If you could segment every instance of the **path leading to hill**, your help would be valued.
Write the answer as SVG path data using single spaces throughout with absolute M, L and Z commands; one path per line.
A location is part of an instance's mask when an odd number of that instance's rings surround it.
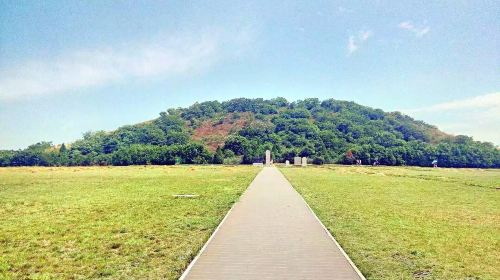
M 200 255 L 191 263 L 181 279 L 304 279 L 362 279 L 346 256 L 309 208 L 305 202 L 281 173 L 274 167 L 266 167 L 260 172 L 240 199 L 234 206 L 202 250 Z

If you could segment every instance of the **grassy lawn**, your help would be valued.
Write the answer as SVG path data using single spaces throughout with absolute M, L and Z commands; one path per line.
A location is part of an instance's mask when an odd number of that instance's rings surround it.
M 294 186 L 298 190 L 368 279 L 500 279 L 500 190 L 495 189 L 500 186 L 500 170 L 411 168 L 399 167 L 370 167 L 325 166 L 301 168 L 280 168 Z
M 227 167 L 193 166 L 135 166 L 131 167 L 16 168 L 0 168 L 0 279 L 81 279 L 98 278 L 121 279 L 177 279 L 189 262 L 196 254 L 231 206 L 243 192 L 260 169 L 249 166 Z M 198 194 L 198 198 L 174 198 L 172 194 Z

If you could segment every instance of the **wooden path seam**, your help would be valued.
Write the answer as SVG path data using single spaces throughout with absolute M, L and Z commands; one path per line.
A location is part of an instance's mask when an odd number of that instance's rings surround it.
M 349 263 L 358 275 L 361 280 L 367 280 L 351 259 L 345 251 L 322 222 L 307 202 L 300 193 L 299 193 L 294 189 L 301 197 L 302 199 L 316 219 L 321 225 L 329 237 L 335 244 L 337 247 L 348 261 Z
M 180 280 L 191 279 L 315 279 L 365 279 L 361 273 L 335 239 L 321 222 L 300 194 L 295 190 L 284 176 L 274 167 L 266 167 L 257 175 L 248 188 L 228 212 L 211 236 L 181 276 Z

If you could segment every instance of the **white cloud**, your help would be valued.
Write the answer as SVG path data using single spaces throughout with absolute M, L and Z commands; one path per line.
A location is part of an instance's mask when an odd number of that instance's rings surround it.
M 350 35 L 348 39 L 347 49 L 348 51 L 348 55 L 350 55 L 359 49 L 360 46 L 371 37 L 373 36 L 373 32 L 368 30 L 366 31 L 361 31 L 356 35 Z
M 351 35 L 350 37 L 349 35 L 348 46 L 348 53 L 350 54 L 354 52 L 359 48 L 355 41 L 355 37 Z
M 370 31 L 363 31 L 365 32 L 360 32 L 360 35 L 361 41 L 365 41 L 373 35 L 374 34 Z
M 438 127 L 446 132 L 456 134 L 463 134 L 472 136 L 477 140 L 493 142 L 498 145 L 500 144 L 500 92 L 487 94 L 470 98 L 454 100 L 429 106 L 402 111 L 412 116 L 438 126 Z
M 398 27 L 402 29 L 407 30 L 415 34 L 415 36 L 419 38 L 424 36 L 425 35 L 430 31 L 430 27 L 426 26 L 418 27 L 413 24 L 409 21 L 404 21 L 399 24 Z
M 457 100 L 453 100 L 448 102 L 436 104 L 431 106 L 414 109 L 406 110 L 406 112 L 434 112 L 447 111 L 469 109 L 497 108 L 500 115 L 500 92 L 496 92 L 498 93 L 493 93 L 474 97 L 470 98 Z
M 219 48 L 219 37 L 212 35 L 202 35 L 195 38 L 191 37 L 173 37 L 146 44 L 140 44 L 127 47 L 117 48 L 108 47 L 99 49 L 87 50 L 81 50 L 63 54 L 57 57 L 32 61 L 28 61 L 9 69 L 0 69 L 0 100 L 15 100 L 68 92 L 78 89 L 132 79 L 160 76 L 167 77 L 182 74 L 187 74 L 201 69 L 209 65 L 216 59 Z

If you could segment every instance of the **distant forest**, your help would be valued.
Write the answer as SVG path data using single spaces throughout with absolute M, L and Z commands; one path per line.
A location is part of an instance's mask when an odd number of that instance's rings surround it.
M 0 166 L 77 166 L 100 165 L 135 165 L 156 164 L 161 165 L 184 164 L 248 164 L 262 161 L 266 149 L 271 150 L 274 162 L 292 161 L 295 156 L 307 157 L 315 164 L 331 163 L 352 164 L 359 160 L 364 164 L 372 164 L 376 161 L 383 165 L 431 166 L 432 161 L 437 160 L 440 167 L 467 167 L 500 168 L 500 150 L 494 144 L 476 141 L 466 135 L 452 136 L 439 131 L 436 127 L 397 112 L 386 112 L 350 102 L 331 99 L 321 101 L 315 97 L 290 103 L 282 97 L 269 100 L 240 98 L 223 102 L 213 101 L 196 103 L 187 108 L 168 109 L 156 119 L 133 125 L 124 126 L 109 132 L 101 131 L 85 133 L 82 139 L 73 142 L 54 145 L 49 142 L 40 142 L 21 150 L 0 150 Z

